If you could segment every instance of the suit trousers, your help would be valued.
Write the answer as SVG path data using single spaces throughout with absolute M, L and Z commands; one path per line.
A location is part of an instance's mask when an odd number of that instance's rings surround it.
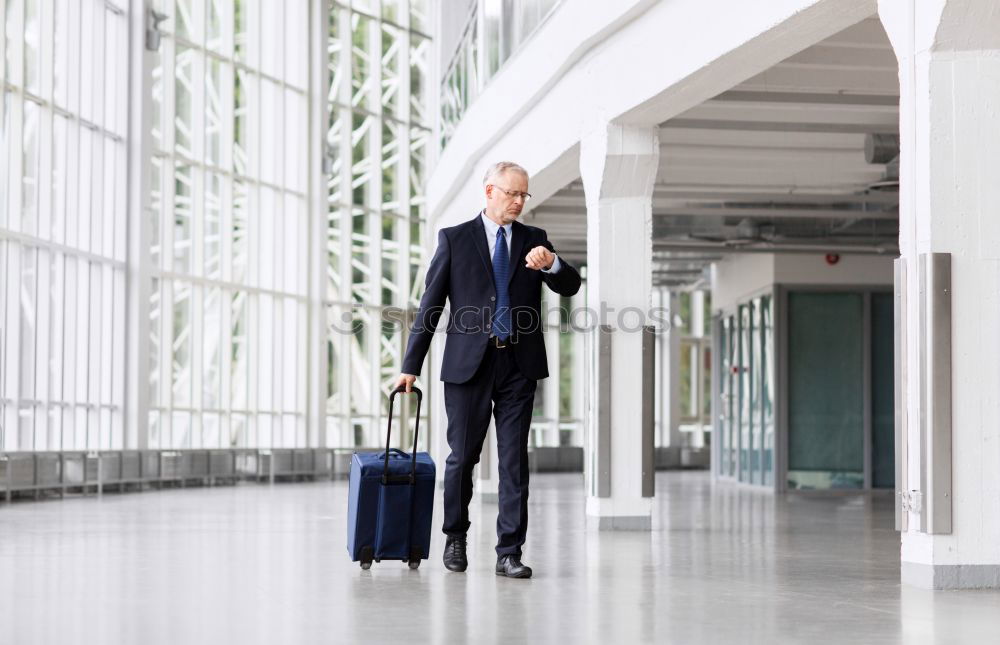
M 494 417 L 499 469 L 499 510 L 496 527 L 498 539 L 496 549 L 497 555 L 520 554 L 526 535 L 529 474 L 527 445 L 537 380 L 526 378 L 518 369 L 511 346 L 497 348 L 491 342 L 487 347 L 482 362 L 471 379 L 462 384 L 444 383 L 445 406 L 448 419 L 447 440 L 451 451 L 446 461 L 444 484 L 444 533 L 450 536 L 461 536 L 466 534 L 470 525 L 468 510 L 473 491 L 473 468 L 477 464 L 488 429 L 491 410 Z

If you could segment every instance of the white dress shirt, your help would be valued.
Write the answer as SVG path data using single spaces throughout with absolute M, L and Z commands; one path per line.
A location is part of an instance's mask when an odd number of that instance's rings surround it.
M 491 260 L 495 251 L 496 237 L 499 226 L 485 214 L 485 209 L 480 214 L 484 224 L 489 252 Z M 503 227 L 505 230 L 505 238 L 509 258 L 512 241 L 512 224 L 507 224 Z M 558 271 L 560 267 L 560 261 L 557 254 L 550 269 L 541 268 L 541 271 L 547 273 L 554 273 Z

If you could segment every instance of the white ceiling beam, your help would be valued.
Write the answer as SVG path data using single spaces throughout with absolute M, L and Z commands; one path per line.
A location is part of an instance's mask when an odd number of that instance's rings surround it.
M 805 209 L 797 210 L 782 208 L 735 208 L 697 207 L 689 206 L 658 209 L 654 203 L 653 212 L 654 216 L 739 216 L 755 218 L 818 219 L 839 219 L 852 220 L 857 219 L 880 220 L 898 220 L 898 213 L 894 211 L 869 211 L 830 209 Z
M 681 200 L 700 201 L 765 201 L 785 203 L 809 203 L 824 204 L 853 203 L 898 204 L 898 194 L 894 192 L 872 192 L 865 194 L 854 194 L 830 192 L 801 192 L 757 190 L 742 190 L 733 186 L 704 184 L 696 185 L 657 184 L 654 188 L 654 196 Z M 583 204 L 585 196 L 582 187 L 575 187 L 562 190 L 543 204 L 539 204 L 536 208 L 543 208 L 547 205 L 570 205 Z
M 875 132 L 897 131 L 898 127 L 898 108 L 890 106 L 867 106 L 812 103 L 793 104 L 781 102 L 719 101 L 711 100 L 694 107 L 663 123 L 660 127 L 671 127 L 675 120 L 689 120 L 693 119 L 715 121 L 782 123 L 786 122 L 827 125 L 845 124 L 871 126 Z M 814 130 L 822 133 L 826 130 Z M 838 130 L 827 130 L 834 133 Z
M 883 93 L 891 95 L 899 95 L 898 72 L 894 69 L 877 69 L 869 70 L 847 69 L 815 69 L 799 66 L 783 66 L 779 64 L 743 82 L 737 87 L 742 90 L 765 90 L 827 92 L 841 91 L 848 94 Z
M 714 102 L 765 103 L 804 105 L 853 106 L 898 108 L 899 96 L 880 93 L 874 94 L 823 93 L 795 91 L 767 91 L 734 89 L 722 93 L 710 100 Z
M 893 256 L 898 254 L 898 246 L 894 244 L 880 246 L 864 245 L 812 243 L 794 243 L 764 242 L 734 246 L 727 246 L 721 242 L 699 241 L 695 240 L 687 241 L 668 241 L 660 239 L 653 242 L 653 250 L 698 250 L 713 249 L 735 253 L 767 253 L 790 252 L 821 252 L 826 253 L 833 252 L 845 254 L 880 255 Z
M 782 167 L 772 164 L 765 166 L 723 167 L 662 164 L 657 177 L 661 181 L 669 180 L 681 183 L 697 183 L 706 179 L 735 186 L 766 186 L 773 190 L 799 186 L 817 186 L 826 182 L 834 186 L 844 186 L 844 192 L 856 192 L 881 179 L 881 171 L 874 167 L 870 170 L 862 168 L 846 170 L 824 168 L 820 166 Z
M 850 122 L 835 123 L 831 122 L 796 120 L 735 119 L 678 117 L 667 122 L 663 127 L 672 129 L 677 128 L 708 130 L 727 130 L 769 132 L 787 132 L 844 133 L 866 134 L 872 132 L 895 133 L 899 126 L 892 126 L 884 121 Z
M 861 47 L 875 47 L 891 49 L 891 45 L 878 17 L 873 17 L 863 20 L 833 35 L 822 41 L 824 45 L 850 46 Z
M 839 219 L 850 220 L 859 219 L 882 220 L 898 220 L 898 214 L 894 211 L 870 211 L 831 209 L 744 208 L 740 207 L 684 206 L 658 204 L 654 199 L 653 216 L 732 217 L 803 219 Z M 577 214 L 580 228 L 585 228 L 586 222 L 585 211 L 572 206 L 551 206 L 539 211 L 539 218 L 547 218 L 561 214 Z M 560 230 L 554 220 L 545 219 L 547 226 Z
M 845 149 L 864 150 L 865 133 L 821 132 L 783 132 L 779 134 L 765 130 L 725 130 L 661 127 L 659 135 L 662 153 L 670 154 L 671 145 L 710 146 L 724 146 L 735 148 L 834 149 Z
M 895 74 L 898 70 L 898 65 L 893 49 L 868 48 L 830 47 L 819 43 L 789 57 L 777 65 L 777 67 L 807 66 L 813 69 L 833 69 L 874 70 L 890 70 Z
M 677 144 L 668 148 L 669 152 L 663 160 L 665 164 L 696 165 L 702 162 L 709 162 L 713 165 L 722 162 L 748 163 L 757 164 L 768 163 L 801 165 L 807 161 L 827 168 L 874 167 L 865 161 L 863 149 L 814 148 L 808 149 L 727 147 L 723 146 L 694 146 Z

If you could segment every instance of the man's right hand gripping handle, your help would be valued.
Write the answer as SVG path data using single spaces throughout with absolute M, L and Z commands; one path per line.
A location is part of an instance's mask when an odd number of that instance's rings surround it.
M 396 384 L 396 388 L 400 387 L 405 386 L 405 393 L 411 393 L 411 389 L 415 381 L 416 377 L 415 375 L 407 374 L 403 373 L 405 374 L 401 374 Z

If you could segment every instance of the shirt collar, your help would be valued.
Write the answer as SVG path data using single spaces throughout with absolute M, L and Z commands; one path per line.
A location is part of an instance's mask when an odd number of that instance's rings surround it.
M 480 212 L 481 219 L 482 219 L 487 233 L 493 238 L 495 239 L 499 226 L 486 215 L 484 210 Z M 509 239 L 512 232 L 512 224 L 506 224 L 504 226 L 506 238 Z

